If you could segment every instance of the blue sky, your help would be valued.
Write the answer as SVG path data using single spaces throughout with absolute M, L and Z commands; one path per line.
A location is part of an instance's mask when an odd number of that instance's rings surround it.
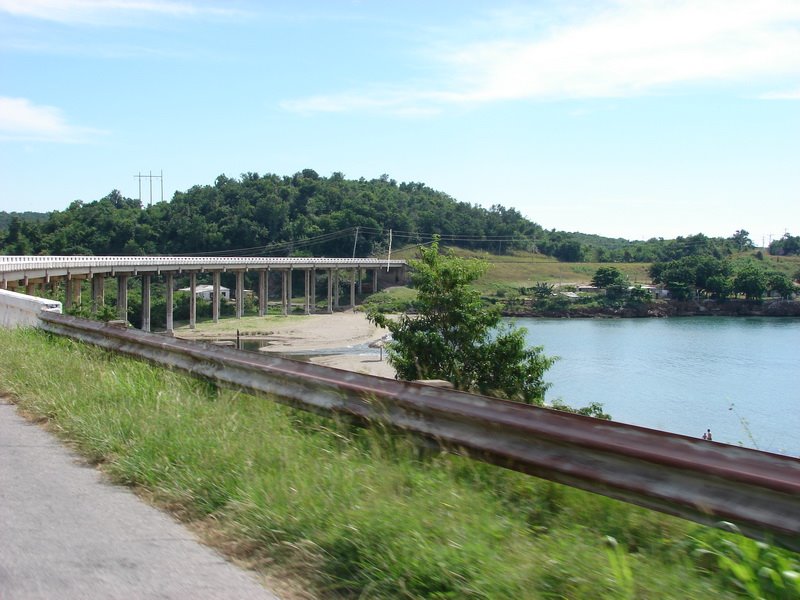
M 63 210 L 74 200 L 95 201 L 115 189 L 134 199 L 140 194 L 136 173 L 163 175 L 164 198 L 197 184 L 211 184 L 220 173 L 234 178 L 245 172 L 291 174 L 310 167 L 325 177 L 338 170 L 349 178 L 389 176 L 398 181 L 417 181 L 473 204 L 513 207 L 543 227 L 638 239 L 701 233 L 726 236 L 744 227 L 758 245 L 785 232 L 800 235 L 800 0 L 574 1 L 382 0 L 298 2 L 187 0 L 0 0 L 0 211 Z M 154 181 L 153 200 L 161 200 L 159 180 Z M 149 202 L 149 184 L 144 180 L 142 199 Z

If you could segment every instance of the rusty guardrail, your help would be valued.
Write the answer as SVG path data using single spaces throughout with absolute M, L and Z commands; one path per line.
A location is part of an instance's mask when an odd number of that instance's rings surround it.
M 39 319 L 44 330 L 198 375 L 252 393 L 263 394 L 304 409 L 346 415 L 361 421 L 376 421 L 417 434 L 477 459 L 709 525 L 732 521 L 746 535 L 800 551 L 800 459 L 663 432 L 429 386 L 373 377 L 307 363 L 180 340 L 58 314 L 42 313 Z

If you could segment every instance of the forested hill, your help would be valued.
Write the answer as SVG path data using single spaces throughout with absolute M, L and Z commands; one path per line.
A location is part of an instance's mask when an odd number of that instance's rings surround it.
M 29 213 L 0 213 L 0 254 L 83 254 L 106 255 L 168 254 L 239 254 L 272 256 L 309 255 L 334 257 L 386 255 L 392 233 L 392 248 L 430 241 L 434 234 L 441 235 L 445 244 L 497 253 L 531 249 L 568 261 L 657 261 L 698 253 L 728 254 L 746 241 L 746 231 L 729 238 L 708 238 L 700 234 L 686 238 L 637 242 L 547 230 L 522 216 L 516 209 L 495 205 L 488 209 L 456 200 L 421 183 L 398 183 L 386 176 L 370 180 L 347 180 L 340 172 L 324 178 L 309 168 L 292 176 L 244 174 L 238 180 L 220 175 L 212 185 L 199 185 L 175 194 L 172 200 L 142 207 L 138 200 L 123 197 L 117 190 L 95 202 L 74 201 L 67 209 L 42 216 Z

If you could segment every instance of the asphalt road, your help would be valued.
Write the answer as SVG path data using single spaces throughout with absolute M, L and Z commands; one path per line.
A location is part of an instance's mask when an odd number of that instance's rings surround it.
M 0 401 L 0 600 L 145 599 L 278 599 L 248 573 L 227 562 L 213 550 L 200 544 L 191 533 L 167 515 L 145 504 L 127 489 L 106 483 L 98 471 L 84 465 L 54 437 L 16 414 L 15 407 Z

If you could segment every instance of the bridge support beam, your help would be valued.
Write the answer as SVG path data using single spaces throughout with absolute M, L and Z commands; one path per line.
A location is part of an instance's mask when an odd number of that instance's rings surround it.
M 170 333 L 174 332 L 174 273 L 170 271 L 166 273 L 165 292 L 166 324 L 166 330 Z
M 244 312 L 244 298 L 245 294 L 244 283 L 244 271 L 236 271 L 236 318 L 241 319 Z
M 195 272 L 191 272 L 190 277 L 189 292 L 190 296 L 189 307 L 189 329 L 196 329 L 196 288 L 197 284 Z
M 212 284 L 213 288 L 212 295 L 212 319 L 214 323 L 218 323 L 220 315 L 220 290 L 221 286 L 220 279 L 220 271 L 214 271 L 212 275 Z
M 117 315 L 118 319 L 127 321 L 128 305 L 128 280 L 129 276 L 127 275 L 117 275 Z
M 146 332 L 151 332 L 151 275 L 147 273 L 142 275 L 142 330 Z
M 327 311 L 330 315 L 333 311 L 333 270 L 328 268 L 327 273 Z
M 377 292 L 378 290 L 378 269 L 373 269 L 372 291 L 373 294 Z
M 311 272 L 311 294 L 310 309 L 311 313 L 315 313 L 316 309 L 316 287 L 317 277 L 316 268 L 312 267 Z
M 258 317 L 264 317 L 266 313 L 266 305 L 265 288 L 267 272 L 264 270 L 258 270 Z
M 96 314 L 104 307 L 104 295 L 105 277 L 101 274 L 94 274 L 92 277 L 92 304 L 91 308 L 92 314 Z
M 306 315 L 310 314 L 310 300 L 311 296 L 310 289 L 310 272 L 307 268 L 304 272 L 304 311 Z
M 350 286 L 350 307 L 354 309 L 356 304 L 356 278 L 358 270 L 356 269 L 351 269 Z
M 284 316 L 288 315 L 288 307 L 290 295 L 287 289 L 287 279 L 290 286 L 291 278 L 291 271 L 281 271 L 282 281 L 282 294 L 281 298 L 282 306 L 282 313 Z
M 333 305 L 334 309 L 339 309 L 339 291 L 340 293 L 339 284 L 339 270 L 334 268 L 333 275 Z

